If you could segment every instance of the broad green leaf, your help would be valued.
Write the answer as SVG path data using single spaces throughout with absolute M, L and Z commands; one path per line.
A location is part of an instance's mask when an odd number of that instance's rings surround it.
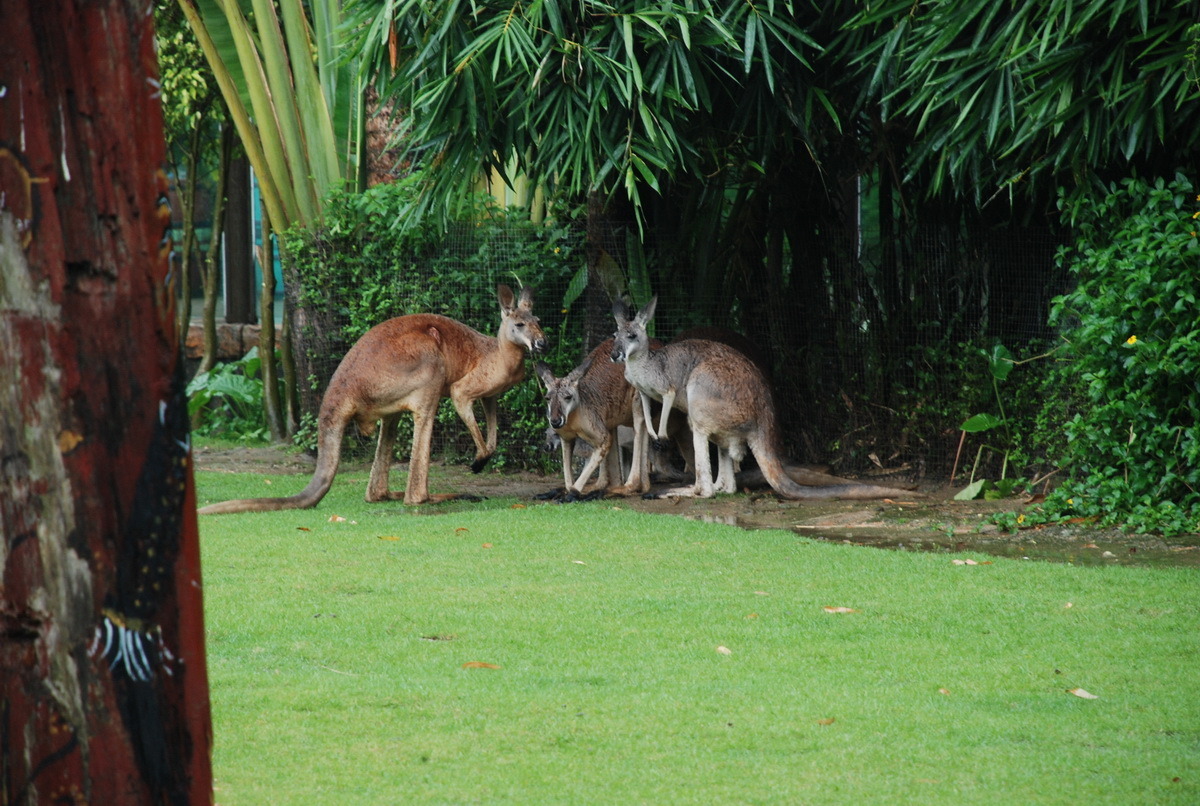
M 988 413 L 974 415 L 963 423 L 959 428 L 963 431 L 970 433 L 976 433 L 986 431 L 999 426 L 1003 422 L 1000 418 Z

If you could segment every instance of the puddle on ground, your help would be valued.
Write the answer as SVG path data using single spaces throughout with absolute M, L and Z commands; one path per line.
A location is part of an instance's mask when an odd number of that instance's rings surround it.
M 1131 535 L 1111 530 L 1094 530 L 1050 527 L 1003 534 L 992 524 L 977 524 L 932 524 L 914 527 L 889 523 L 881 519 L 863 518 L 864 512 L 842 513 L 797 522 L 782 512 L 755 512 L 736 514 L 685 514 L 687 518 L 736 526 L 745 529 L 785 529 L 815 540 L 868 546 L 888 550 L 956 554 L 972 552 L 1017 560 L 1058 562 L 1086 566 L 1123 565 L 1200 568 L 1200 536 L 1193 535 L 1169 540 L 1143 535 Z

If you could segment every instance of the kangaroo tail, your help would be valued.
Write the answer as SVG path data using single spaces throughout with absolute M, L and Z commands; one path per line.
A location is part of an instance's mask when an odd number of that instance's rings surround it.
M 785 498 L 796 500 L 826 500 L 831 499 L 864 500 L 897 497 L 912 497 L 917 494 L 911 491 L 853 483 L 824 486 L 803 486 L 795 482 L 788 474 L 781 459 L 781 446 L 773 401 L 767 401 L 768 405 L 764 406 L 757 431 L 748 438 L 748 444 L 767 482 L 776 493 Z
M 306 509 L 315 507 L 330 489 L 339 464 L 342 439 L 348 421 L 347 417 L 335 415 L 331 412 L 322 411 L 318 441 L 318 457 L 314 474 L 304 489 L 298 494 L 288 497 L 257 498 L 237 499 L 209 505 L 199 509 L 196 514 L 203 515 L 274 511 L 293 509 Z

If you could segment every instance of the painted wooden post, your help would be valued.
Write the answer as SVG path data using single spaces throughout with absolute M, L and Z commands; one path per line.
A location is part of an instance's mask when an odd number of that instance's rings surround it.
M 198 540 L 180 352 L 175 328 L 162 125 L 150 0 L 0 0 L 0 321 L 0 803 L 192 804 L 212 802 L 210 715 L 204 651 Z

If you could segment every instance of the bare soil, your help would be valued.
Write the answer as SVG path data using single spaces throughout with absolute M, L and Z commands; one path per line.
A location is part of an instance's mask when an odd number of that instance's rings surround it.
M 860 544 L 892 549 L 989 555 L 1093 565 L 1174 565 L 1200 568 L 1200 534 L 1165 538 L 1079 524 L 1004 531 L 990 521 L 993 513 L 1019 511 L 1026 505 L 1022 498 L 993 501 L 954 501 L 955 488 L 924 485 L 908 497 L 872 501 L 783 502 L 768 489 L 706 499 L 625 497 L 605 499 L 602 505 L 733 525 L 748 529 L 784 528 L 815 539 Z M 436 465 L 440 488 L 489 498 L 512 497 L 529 501 L 561 485 L 561 476 L 520 472 L 484 472 L 477 475 L 458 465 Z M 314 466 L 313 458 L 276 447 L 255 447 L 224 449 L 200 447 L 195 452 L 196 469 L 208 471 L 268 474 L 309 474 Z M 367 463 L 343 463 L 343 469 L 368 469 Z

